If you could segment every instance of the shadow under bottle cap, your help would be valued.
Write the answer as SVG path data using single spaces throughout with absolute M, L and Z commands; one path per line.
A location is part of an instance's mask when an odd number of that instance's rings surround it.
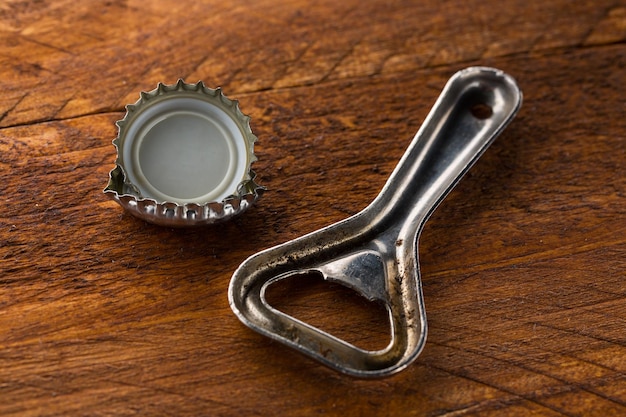
M 260 197 L 265 189 L 254 182 L 255 174 L 250 167 L 255 160 L 254 145 L 257 139 L 251 130 L 248 117 L 240 111 L 238 101 L 229 99 L 218 89 L 206 88 L 203 83 L 188 84 L 180 80 L 174 85 L 158 84 L 157 88 L 149 92 L 142 92 L 139 100 L 134 104 L 128 105 L 125 117 L 117 122 L 118 134 L 113 143 L 117 150 L 116 168 L 110 173 L 109 183 L 104 192 L 134 215 L 152 223 L 169 226 L 191 226 L 211 224 L 226 220 L 244 211 Z

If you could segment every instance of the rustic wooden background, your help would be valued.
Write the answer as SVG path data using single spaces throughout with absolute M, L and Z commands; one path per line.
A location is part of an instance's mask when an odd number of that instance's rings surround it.
M 0 414 L 4 416 L 202 416 L 340 415 L 345 416 L 520 416 L 626 415 L 626 2 L 622 0 L 315 1 L 53 0 L 10 0 L 0 3 Z M 225 290 L 233 271 L 249 255 L 347 217 L 365 207 L 376 196 L 450 75 L 464 67 L 477 64 L 499 67 L 516 77 L 525 95 L 523 110 L 431 218 L 421 238 L 420 255 L 430 333 L 424 352 L 408 370 L 384 380 L 365 381 L 343 376 L 246 329 L 230 311 Z M 228 224 L 196 230 L 176 230 L 149 225 L 128 215 L 101 193 L 114 160 L 115 123 L 140 92 L 180 78 L 222 87 L 251 116 L 257 144 L 259 182 L 270 189 L 256 207 Z M 383 347 L 389 338 L 384 315 L 349 291 L 313 281 L 281 285 L 270 294 L 275 305 L 365 348 Z

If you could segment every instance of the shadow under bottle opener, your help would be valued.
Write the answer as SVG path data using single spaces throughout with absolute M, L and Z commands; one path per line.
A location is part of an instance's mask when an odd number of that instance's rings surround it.
M 449 192 L 513 118 L 521 106 L 522 94 L 513 78 L 496 68 L 472 67 L 458 72 L 449 80 L 428 116 L 380 193 L 370 205 L 354 216 L 301 237 L 253 255 L 241 264 L 232 277 L 228 293 L 230 306 L 239 319 L 251 329 L 291 347 L 341 372 L 358 377 L 382 377 L 401 371 L 414 361 L 424 347 L 427 333 L 427 325 L 418 262 L 418 239 L 426 221 Z M 269 306 L 265 297 L 268 287 L 281 280 L 311 273 L 320 274 L 325 280 L 341 284 L 354 290 L 371 301 L 378 301 L 386 305 L 391 325 L 391 341 L 385 349 L 371 351 L 361 349 Z

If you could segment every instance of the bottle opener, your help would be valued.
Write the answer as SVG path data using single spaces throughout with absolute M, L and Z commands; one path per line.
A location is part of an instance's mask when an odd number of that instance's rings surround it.
M 428 116 L 380 193 L 370 205 L 356 215 L 335 224 L 253 255 L 241 264 L 232 277 L 228 293 L 230 306 L 239 319 L 251 329 L 291 347 L 339 371 L 357 377 L 378 377 L 390 375 L 405 369 L 419 354 L 425 345 L 427 326 L 418 262 L 418 239 L 425 223 L 438 205 L 512 119 L 521 106 L 522 95 L 513 78 L 499 70 L 485 67 L 471 67 L 458 72 L 449 80 Z M 326 280 L 347 286 L 370 300 L 384 303 L 388 312 L 392 336 L 388 346 L 380 350 L 364 350 L 269 306 L 265 297 L 266 289 L 277 281 L 310 273 L 320 274 Z

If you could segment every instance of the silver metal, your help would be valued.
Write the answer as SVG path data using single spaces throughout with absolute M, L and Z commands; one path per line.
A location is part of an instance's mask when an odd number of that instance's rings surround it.
M 418 262 L 418 239 L 424 224 L 436 207 L 512 119 L 521 106 L 522 95 L 513 78 L 499 70 L 485 67 L 472 67 L 458 72 L 449 80 L 436 103 L 379 195 L 367 208 L 350 218 L 294 240 L 263 251 L 247 259 L 235 272 L 229 286 L 229 302 L 233 311 L 242 322 L 254 330 L 291 347 L 341 372 L 358 377 L 378 377 L 390 375 L 407 367 L 418 355 L 425 344 L 427 327 Z M 268 287 L 280 280 L 310 273 L 320 274 L 326 280 L 342 284 L 353 289 L 370 300 L 382 302 L 387 307 L 392 335 L 390 344 L 382 350 L 372 351 L 363 350 L 273 308 L 266 301 L 265 294 Z

